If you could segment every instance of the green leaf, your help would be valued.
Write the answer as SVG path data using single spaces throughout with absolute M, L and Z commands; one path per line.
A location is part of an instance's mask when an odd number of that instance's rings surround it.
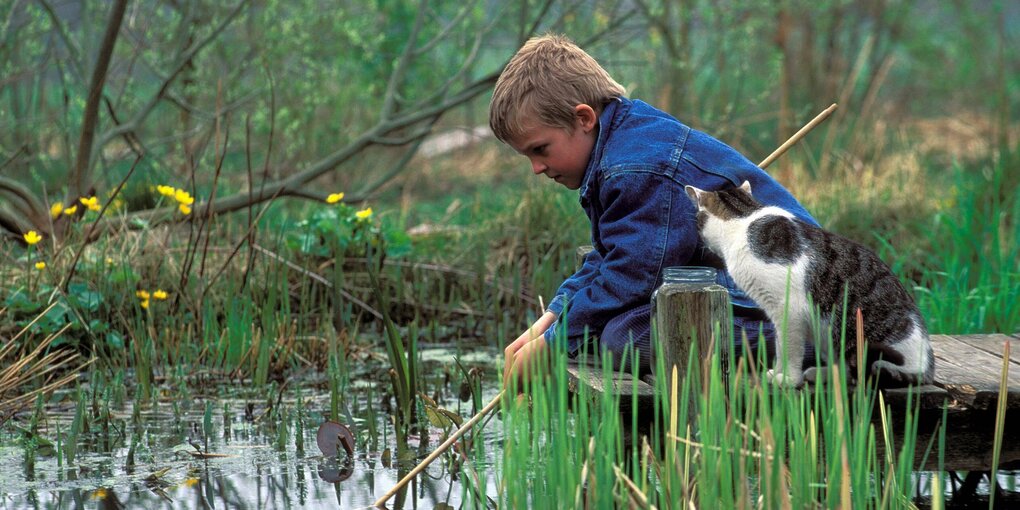
M 129 287 L 133 287 L 141 278 L 134 272 L 130 266 L 122 265 L 113 270 L 109 275 L 109 280 L 111 283 L 123 285 Z
M 115 331 L 111 331 L 106 334 L 106 344 L 110 347 L 114 349 L 123 349 L 125 345 L 123 337 L 119 332 Z
M 98 311 L 103 299 L 101 294 L 88 288 L 87 284 L 81 283 L 74 283 L 68 286 L 68 297 L 71 304 L 90 312 L 94 312 Z
M 32 300 L 23 290 L 17 290 L 7 297 L 3 306 L 12 312 L 25 312 L 29 313 L 37 311 L 42 308 L 42 303 Z

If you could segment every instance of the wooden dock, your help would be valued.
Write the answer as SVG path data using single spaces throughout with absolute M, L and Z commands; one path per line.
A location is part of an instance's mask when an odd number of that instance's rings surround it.
M 1020 469 L 1020 385 L 1020 335 L 988 334 L 984 335 L 932 335 L 931 339 L 936 361 L 935 384 L 913 389 L 913 399 L 920 402 L 918 445 L 924 445 L 937 436 L 944 412 L 947 417 L 947 432 L 945 470 L 987 470 L 991 468 L 995 417 L 999 396 L 1005 343 L 1011 345 L 1007 382 L 1006 419 L 999 465 L 1007 469 Z M 608 391 L 621 395 L 621 412 L 629 414 L 634 403 L 641 409 L 653 409 L 655 393 L 652 381 L 647 378 L 635 382 L 629 374 L 617 374 Z M 582 370 L 574 364 L 568 367 L 570 390 L 576 392 L 581 385 L 587 386 L 590 394 L 597 397 L 608 392 L 600 370 Z M 907 401 L 908 389 L 891 389 L 882 391 L 886 404 L 895 410 L 903 408 Z M 937 459 L 930 457 L 921 469 L 935 470 Z M 636 393 L 637 399 L 630 398 Z

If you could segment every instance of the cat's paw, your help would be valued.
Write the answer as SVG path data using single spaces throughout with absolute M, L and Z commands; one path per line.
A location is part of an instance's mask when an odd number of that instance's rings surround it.
M 811 385 L 815 385 L 818 380 L 820 372 L 816 367 L 809 367 L 804 371 L 803 376 L 804 382 Z
M 803 381 L 803 376 L 797 377 L 788 372 L 777 372 L 774 368 L 767 371 L 766 378 L 773 385 L 786 388 L 796 388 L 800 387 Z

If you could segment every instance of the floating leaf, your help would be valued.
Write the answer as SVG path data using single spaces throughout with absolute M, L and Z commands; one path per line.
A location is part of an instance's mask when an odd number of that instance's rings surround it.
M 349 458 L 354 454 L 355 437 L 349 428 L 344 425 L 334 421 L 326 421 L 319 426 L 316 439 L 318 447 L 323 454 L 328 457 L 336 456 L 341 447 L 345 452 Z

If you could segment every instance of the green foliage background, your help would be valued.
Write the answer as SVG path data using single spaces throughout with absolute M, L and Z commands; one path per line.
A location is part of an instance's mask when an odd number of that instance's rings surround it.
M 260 0 L 247 2 L 130 2 L 104 89 L 91 188 L 106 203 L 141 152 L 139 165 L 106 214 L 124 225 L 87 248 L 71 288 L 58 286 L 95 215 L 82 217 L 66 235 L 27 251 L 18 242 L 26 223 L 6 223 L 1 249 L 8 312 L 27 314 L 52 301 L 55 288 L 86 319 L 129 338 L 135 312 L 119 313 L 136 288 L 166 287 L 177 291 L 174 320 L 199 323 L 238 289 L 253 289 L 255 302 L 277 295 L 280 279 L 295 287 L 290 307 L 310 328 L 356 329 L 366 312 L 335 293 L 338 287 L 370 302 L 373 293 L 354 263 L 373 242 L 394 270 L 387 281 L 403 299 L 396 312 L 405 320 L 456 324 L 453 335 L 481 336 L 498 346 L 525 323 L 574 265 L 573 248 L 587 240 L 587 227 L 572 193 L 536 183 L 510 151 L 488 138 L 405 159 L 415 140 L 396 141 L 424 127 L 437 136 L 486 125 L 487 92 L 435 117 L 384 135 L 293 195 L 200 222 L 129 216 L 161 204 L 152 187 L 164 183 L 189 189 L 201 200 L 249 191 L 314 165 L 394 116 L 423 108 L 498 70 L 529 33 L 559 32 L 578 40 L 636 97 L 643 98 L 759 160 L 826 105 L 840 103 L 836 114 L 770 169 L 829 228 L 875 247 L 917 295 L 935 332 L 1016 330 L 1018 159 L 1016 102 L 1020 92 L 1020 60 L 1009 49 L 1016 46 L 1020 13 L 1012 2 L 684 1 L 429 2 L 346 2 Z M 35 194 L 43 205 L 72 200 L 64 186 L 72 170 L 91 73 L 109 7 L 104 2 L 59 3 L 11 2 L 0 8 L 0 177 Z M 328 273 L 336 288 L 328 292 L 256 255 L 251 244 L 269 247 L 303 268 Z M 339 190 L 358 200 L 330 210 L 318 200 Z M 355 230 L 354 212 L 369 206 L 375 211 L 371 230 Z M 17 219 L 15 197 L 0 190 L 0 213 Z M 49 256 L 49 276 L 31 274 L 30 261 Z M 138 118 L 130 136 L 110 136 L 112 129 Z M 216 274 L 209 247 L 230 255 Z M 102 303 L 80 306 L 80 292 L 97 293 Z M 185 62 L 180 54 L 210 36 L 209 42 Z M 422 272 L 419 263 L 445 269 Z

